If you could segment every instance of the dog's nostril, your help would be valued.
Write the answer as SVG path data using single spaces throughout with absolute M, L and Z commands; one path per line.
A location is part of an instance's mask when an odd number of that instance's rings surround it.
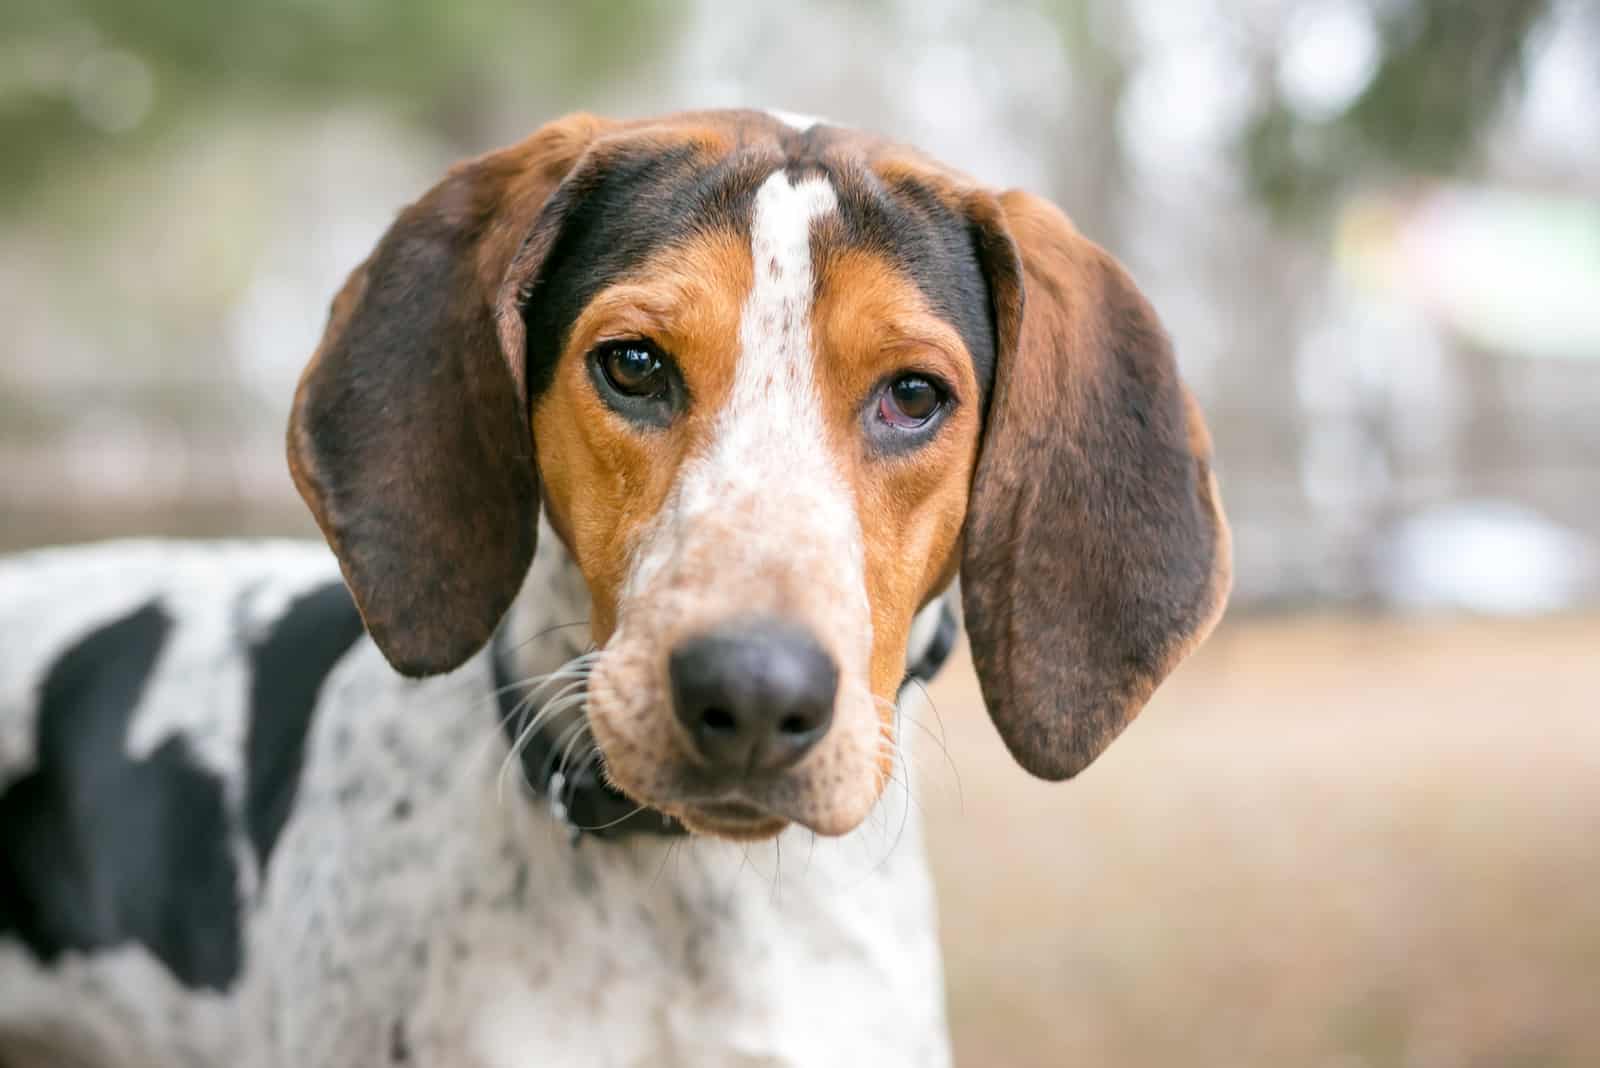
M 701 714 L 700 720 L 703 727 L 714 732 L 724 733 L 736 731 L 738 727 L 737 719 L 731 712 L 721 707 L 713 706 L 705 709 Z
M 814 720 L 798 715 L 790 715 L 782 718 L 777 726 L 781 733 L 788 735 L 800 735 L 811 731 L 816 725 Z

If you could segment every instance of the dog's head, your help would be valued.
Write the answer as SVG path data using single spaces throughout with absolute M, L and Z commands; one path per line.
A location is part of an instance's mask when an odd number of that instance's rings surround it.
M 568 116 L 510 148 L 462 164 L 402 215 L 337 296 L 326 333 L 301 382 L 288 434 L 291 471 L 339 560 L 373 638 L 398 670 L 416 676 L 451 670 L 484 645 L 517 592 L 532 555 L 540 506 L 585 575 L 600 658 L 590 681 L 588 715 L 609 776 L 623 791 L 700 829 L 733 836 L 767 835 L 794 820 L 823 833 L 843 833 L 864 820 L 884 784 L 912 617 L 960 573 L 967 628 L 987 707 L 1016 759 L 1033 774 L 1059 780 L 1082 770 L 1115 736 L 1220 615 L 1229 584 L 1229 547 L 1201 414 L 1180 381 L 1160 323 L 1124 271 L 1050 204 L 1022 192 L 994 193 L 906 149 L 836 126 L 798 124 L 755 112 L 717 112 L 630 123 Z

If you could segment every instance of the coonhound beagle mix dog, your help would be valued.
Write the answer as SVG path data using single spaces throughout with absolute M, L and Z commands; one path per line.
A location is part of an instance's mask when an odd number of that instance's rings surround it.
M 293 404 L 287 444 L 291 474 L 333 551 L 291 543 L 129 544 L 24 554 L 0 571 L 0 1062 L 215 1066 L 944 1065 L 948 1055 L 933 902 L 898 750 L 902 683 L 935 668 L 953 641 L 958 595 L 988 713 L 1023 769 L 1050 780 L 1074 776 L 1110 742 L 1219 617 L 1229 588 L 1229 545 L 1200 412 L 1180 382 L 1164 331 L 1127 274 L 1051 205 L 1024 192 L 994 192 L 906 148 L 850 129 L 764 113 L 730 110 L 624 123 L 571 115 L 511 147 L 462 164 L 405 211 L 339 293 Z

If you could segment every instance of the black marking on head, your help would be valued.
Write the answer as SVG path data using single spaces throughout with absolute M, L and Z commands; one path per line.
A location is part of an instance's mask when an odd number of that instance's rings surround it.
M 981 401 L 986 408 L 997 357 L 996 329 L 991 296 L 978 253 L 978 235 L 971 219 L 947 206 L 933 190 L 910 180 L 886 186 L 877 176 L 857 165 L 831 166 L 828 171 L 840 205 L 832 229 L 819 227 L 813 242 L 833 240 L 880 255 L 906 273 L 927 300 L 933 312 L 956 329 L 972 358 Z
M 572 180 L 553 198 L 545 213 L 565 212 L 561 229 L 541 269 L 523 310 L 527 341 L 527 379 L 530 401 L 535 401 L 548 386 L 575 319 L 602 289 L 623 279 L 653 253 L 667 245 L 722 226 L 747 235 L 751 202 L 761 179 L 778 165 L 775 157 L 755 150 L 708 163 L 694 145 L 666 150 L 655 147 L 634 155 L 621 155 Z
M 38 692 L 38 765 L 0 795 L 0 932 L 12 932 L 46 965 L 67 951 L 92 952 L 134 942 L 144 945 L 186 987 L 225 990 L 238 975 L 241 959 L 238 888 L 222 782 L 196 763 L 184 738 L 171 736 L 143 760 L 128 758 L 128 728 L 173 623 L 159 604 L 153 602 L 88 634 L 52 664 Z
M 249 722 L 245 750 L 247 778 L 244 813 L 248 833 L 263 873 L 292 808 L 304 762 L 304 755 L 317 697 L 327 675 L 362 633 L 362 621 L 343 582 L 330 582 L 295 599 L 263 640 L 250 646 Z

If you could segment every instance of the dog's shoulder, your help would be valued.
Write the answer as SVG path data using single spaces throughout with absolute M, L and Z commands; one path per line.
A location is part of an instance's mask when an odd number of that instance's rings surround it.
M 34 761 L 42 711 L 62 712 L 88 705 L 123 705 L 131 726 L 164 734 L 168 726 L 158 707 L 179 718 L 210 693 L 208 680 L 251 656 L 277 628 L 301 632 L 332 629 L 348 634 L 354 612 L 346 611 L 337 565 L 327 550 L 311 542 L 284 540 L 193 542 L 152 539 L 115 541 L 38 550 L 0 557 L 0 783 Z M 170 684 L 184 691 L 178 699 L 151 700 Z M 319 593 L 310 606 L 296 603 Z
M 226 990 L 241 969 L 238 905 L 287 819 L 317 692 L 331 668 L 360 637 L 360 621 L 327 550 L 310 544 L 274 541 L 215 543 L 140 541 L 31 552 L 0 561 L 0 854 L 0 934 L 17 939 L 45 964 L 69 951 L 91 953 L 139 943 L 185 986 Z

